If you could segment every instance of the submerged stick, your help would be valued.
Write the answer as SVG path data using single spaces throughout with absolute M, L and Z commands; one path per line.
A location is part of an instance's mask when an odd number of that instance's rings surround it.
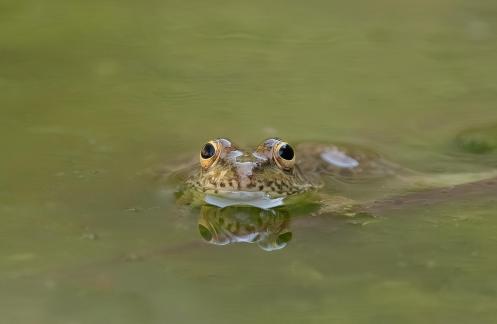
M 389 211 L 415 207 L 426 206 L 453 201 L 469 200 L 478 197 L 493 196 L 497 201 L 497 177 L 458 185 L 450 187 L 440 188 L 424 191 L 414 192 L 382 200 L 377 200 L 366 203 L 360 207 L 363 212 L 374 214 L 380 214 Z

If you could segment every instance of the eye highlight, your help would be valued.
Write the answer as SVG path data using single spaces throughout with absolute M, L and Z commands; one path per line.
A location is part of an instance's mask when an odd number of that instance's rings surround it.
M 218 159 L 220 155 L 221 149 L 221 145 L 218 140 L 214 141 L 210 141 L 205 144 L 202 148 L 200 152 L 200 163 L 202 167 L 202 168 L 206 169 L 213 165 Z
M 285 142 L 280 142 L 273 146 L 273 154 L 274 160 L 279 167 L 284 170 L 289 170 L 293 169 L 295 162 L 295 154 L 294 150 L 292 146 Z

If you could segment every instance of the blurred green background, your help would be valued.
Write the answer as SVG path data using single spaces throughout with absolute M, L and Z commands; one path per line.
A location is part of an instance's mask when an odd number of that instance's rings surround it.
M 347 141 L 376 150 L 403 166 L 425 172 L 450 173 L 487 171 L 497 166 L 496 150 L 473 153 L 456 139 L 465 132 L 483 132 L 485 140 L 495 143 L 497 118 L 497 2 L 484 0 L 280 1 L 22 1 L 0 0 L 0 223 L 0 323 L 10 323 L 344 323 L 493 323 L 497 317 L 497 201 L 493 196 L 452 201 L 439 205 L 393 211 L 366 227 L 324 217 L 294 224 L 294 238 L 287 248 L 269 254 L 248 243 L 221 247 L 204 244 L 197 231 L 197 212 L 179 208 L 173 203 L 172 188 L 159 186 L 145 175 L 151 167 L 177 164 L 181 158 L 196 155 L 204 141 L 223 135 L 243 145 L 253 145 L 274 134 L 291 141 Z

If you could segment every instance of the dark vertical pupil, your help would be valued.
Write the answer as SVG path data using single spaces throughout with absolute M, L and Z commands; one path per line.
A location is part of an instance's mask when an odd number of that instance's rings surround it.
M 205 159 L 207 159 L 213 157 L 215 154 L 215 148 L 211 143 L 207 143 L 202 149 L 201 153 L 201 157 Z
M 294 153 L 293 149 L 290 145 L 286 144 L 285 144 L 281 146 L 278 153 L 280 157 L 286 160 L 292 160 L 294 157 Z

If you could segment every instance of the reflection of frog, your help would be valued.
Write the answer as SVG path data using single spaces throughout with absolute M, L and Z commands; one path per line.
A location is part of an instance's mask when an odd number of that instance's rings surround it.
M 292 238 L 292 233 L 288 228 L 290 220 L 289 212 L 281 208 L 268 210 L 251 207 L 243 207 L 235 206 L 224 208 L 220 208 L 213 206 L 206 205 L 201 208 L 198 224 L 198 228 L 201 235 L 207 242 L 218 245 L 222 245 L 239 242 L 256 243 L 262 250 L 271 251 L 281 249 L 285 247 Z

